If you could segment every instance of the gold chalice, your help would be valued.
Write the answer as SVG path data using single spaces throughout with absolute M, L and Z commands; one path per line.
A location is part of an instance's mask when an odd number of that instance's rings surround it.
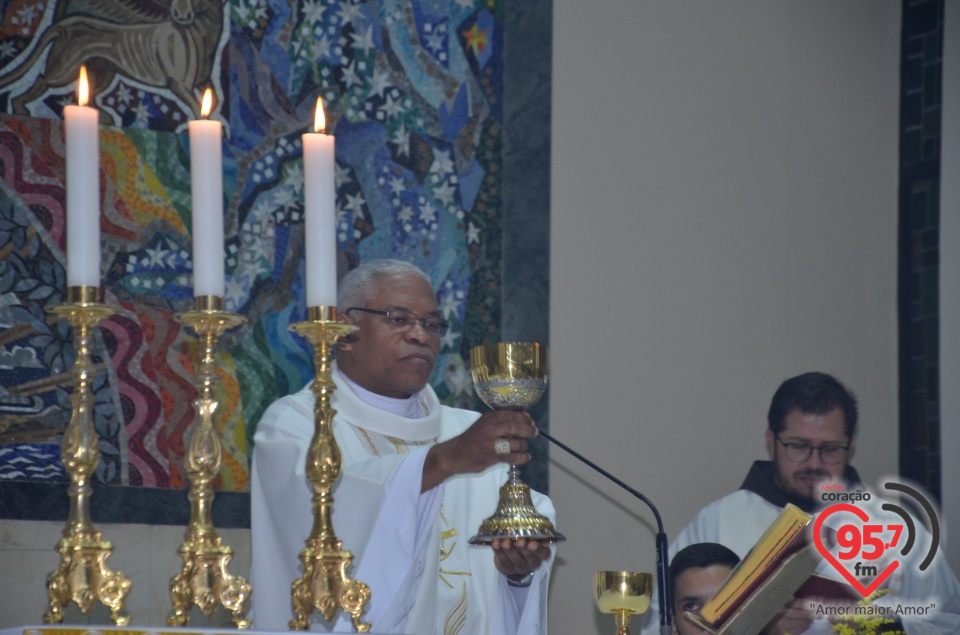
M 546 348 L 537 343 L 514 343 L 484 344 L 471 349 L 472 378 L 478 395 L 491 409 L 527 409 L 540 399 L 547 386 L 548 369 Z M 475 545 L 490 544 L 493 540 L 522 538 L 548 543 L 562 542 L 566 538 L 554 529 L 551 521 L 537 511 L 532 501 L 529 486 L 520 479 L 518 467 L 510 465 L 507 483 L 501 487 L 498 505 L 494 515 L 482 522 L 478 532 L 469 542 Z
M 651 601 L 653 578 L 652 574 L 624 571 L 600 571 L 595 573 L 595 599 L 598 609 L 603 613 L 616 615 L 617 635 L 629 635 L 629 623 L 634 614 L 640 615 L 646 612 L 649 608 Z

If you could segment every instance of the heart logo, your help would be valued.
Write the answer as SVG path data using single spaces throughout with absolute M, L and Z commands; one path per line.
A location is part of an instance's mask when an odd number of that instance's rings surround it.
M 822 541 L 821 534 L 821 528 L 826 518 L 836 512 L 848 512 L 854 514 L 865 523 L 869 520 L 868 513 L 853 505 L 842 503 L 830 506 L 819 515 L 814 526 L 814 542 L 817 549 L 824 558 L 828 560 L 837 571 L 865 598 L 880 586 L 899 565 L 898 561 L 891 562 L 876 578 L 869 586 L 865 586 L 844 567 L 829 551 Z

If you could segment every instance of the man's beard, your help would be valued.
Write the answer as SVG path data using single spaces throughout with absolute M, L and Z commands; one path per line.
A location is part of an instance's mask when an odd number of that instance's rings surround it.
M 787 479 L 782 479 L 778 471 L 775 481 L 778 487 L 785 493 L 792 496 L 806 500 L 814 500 L 815 496 L 815 487 L 811 487 L 810 493 L 795 490 L 790 486 L 801 479 L 806 479 L 811 478 L 815 482 L 826 481 L 831 477 L 830 473 L 818 468 L 809 468 L 793 474 Z

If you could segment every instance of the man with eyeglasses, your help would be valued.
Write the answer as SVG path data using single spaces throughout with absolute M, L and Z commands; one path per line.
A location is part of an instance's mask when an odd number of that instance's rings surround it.
M 840 483 L 848 493 L 863 488 L 859 474 L 848 462 L 853 450 L 857 433 L 858 411 L 856 397 L 840 382 L 827 373 L 809 372 L 784 381 L 774 395 L 768 413 L 768 428 L 765 434 L 769 461 L 754 461 L 740 489 L 704 507 L 669 546 L 672 554 L 693 543 L 714 542 L 723 544 L 743 558 L 787 503 L 792 503 L 809 513 L 815 513 L 830 503 L 823 503 L 821 485 L 825 483 Z M 960 586 L 943 558 L 938 555 L 929 571 L 919 574 L 916 567 L 903 567 L 884 585 L 898 591 L 900 601 L 924 604 L 937 597 L 938 611 L 933 617 L 898 620 L 894 626 L 912 635 L 923 633 L 960 633 Z M 834 625 L 826 619 L 818 619 L 810 609 L 811 600 L 794 598 L 763 632 L 767 635 L 831 633 Z M 830 577 L 837 577 L 827 561 L 817 572 Z M 644 633 L 650 633 L 657 619 L 653 615 L 645 621 Z
M 339 341 L 332 376 L 334 383 L 332 428 L 342 454 L 342 471 L 334 490 L 333 522 L 338 537 L 355 558 L 349 576 L 370 586 L 371 596 L 364 619 L 376 633 L 503 635 L 547 633 L 546 598 L 553 553 L 548 545 L 522 539 L 494 541 L 492 548 L 469 546 L 468 540 L 497 506 L 499 489 L 506 479 L 507 465 L 529 462 L 527 441 L 538 433 L 527 412 L 495 411 L 484 414 L 442 406 L 428 382 L 449 324 L 442 318 L 429 277 L 413 264 L 395 260 L 378 260 L 363 264 L 345 276 L 339 287 L 338 318 L 359 328 Z M 309 386 L 270 405 L 258 425 L 251 476 L 252 605 L 255 628 L 284 631 L 293 616 L 289 585 L 302 574 L 297 557 L 312 526 L 311 490 L 305 476 L 306 453 L 314 431 L 314 398 Z M 533 501 L 540 512 L 553 519 L 554 511 L 549 499 L 533 491 Z M 348 615 L 339 614 L 333 632 L 355 632 Z M 315 629 L 328 630 L 327 622 L 317 616 Z

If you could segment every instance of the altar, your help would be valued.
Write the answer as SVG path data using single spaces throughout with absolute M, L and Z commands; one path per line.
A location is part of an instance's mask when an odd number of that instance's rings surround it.
M 105 625 L 48 625 L 29 625 L 0 629 L 0 635 L 236 635 L 240 634 L 249 635 L 275 635 L 279 633 L 291 633 L 297 631 L 275 631 L 241 630 L 226 628 L 202 628 L 154 626 L 130 627 L 132 626 L 117 627 Z M 376 632 L 368 635 L 378 635 Z

